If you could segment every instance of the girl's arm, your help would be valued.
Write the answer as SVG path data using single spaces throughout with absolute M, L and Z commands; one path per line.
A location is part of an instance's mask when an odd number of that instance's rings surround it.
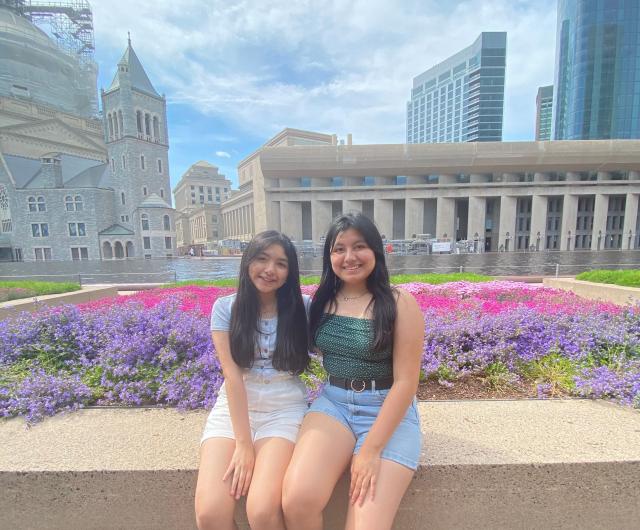
M 254 449 L 249 422 L 248 404 L 242 369 L 233 360 L 230 349 L 229 332 L 225 331 L 212 331 L 213 342 L 222 368 L 228 400 L 230 413 L 236 444 L 235 450 L 230 463 L 223 478 L 223 482 L 232 477 L 230 494 L 237 499 L 247 494 L 251 481 L 255 459 Z
M 398 289 L 397 314 L 394 330 L 393 369 L 393 384 L 386 397 L 375 422 L 367 435 L 358 455 L 354 456 L 352 462 L 350 495 L 352 503 L 363 503 L 369 490 L 373 501 L 380 462 L 380 454 L 398 426 L 415 396 L 418 387 L 422 352 L 424 343 L 424 318 L 415 299 L 408 292 Z

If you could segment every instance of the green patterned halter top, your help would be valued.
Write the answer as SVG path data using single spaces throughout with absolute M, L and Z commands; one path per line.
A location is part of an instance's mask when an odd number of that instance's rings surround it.
M 374 338 L 373 320 L 325 313 L 322 318 L 316 336 L 315 342 L 323 355 L 323 366 L 329 374 L 338 377 L 353 379 L 372 379 L 393 376 L 392 358 L 392 351 L 375 352 L 370 349 Z

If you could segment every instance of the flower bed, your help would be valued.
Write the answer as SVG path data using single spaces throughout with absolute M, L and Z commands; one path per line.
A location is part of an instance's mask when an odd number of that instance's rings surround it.
M 133 296 L 112 298 L 75 306 L 57 307 L 0 323 L 0 416 L 24 416 L 30 423 L 57 412 L 89 405 L 130 405 L 165 404 L 185 409 L 209 407 L 214 403 L 222 379 L 209 334 L 209 312 L 216 298 L 233 292 L 233 288 L 192 286 L 148 291 Z M 536 381 L 541 395 L 553 395 L 560 392 L 589 397 L 613 399 L 628 405 L 640 406 L 640 308 L 625 308 L 581 299 L 570 293 L 518 283 L 504 282 L 473 283 L 459 282 L 437 285 L 412 283 L 402 286 L 414 295 L 425 315 L 426 335 L 422 366 L 425 377 L 436 378 L 442 385 L 455 385 L 456 380 L 469 374 L 482 375 L 490 386 L 505 387 L 517 380 Z M 312 394 L 317 392 L 322 374 L 317 361 L 305 378 Z M 316 286 L 303 286 L 303 292 L 312 293 Z

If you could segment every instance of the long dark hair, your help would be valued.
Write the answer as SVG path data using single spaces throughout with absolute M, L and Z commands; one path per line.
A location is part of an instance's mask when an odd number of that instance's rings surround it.
M 288 260 L 288 275 L 284 284 L 276 291 L 278 318 L 276 344 L 272 362 L 277 370 L 299 373 L 305 370 L 309 362 L 306 312 L 300 288 L 298 260 L 295 248 L 288 237 L 275 230 L 267 230 L 258 234 L 253 238 L 244 252 L 240 263 L 239 284 L 231 314 L 230 347 L 233 359 L 240 367 L 249 368 L 253 365 L 254 358 L 260 332 L 258 326 L 260 315 L 260 304 L 257 290 L 249 276 L 249 266 L 265 249 L 274 244 L 281 245 Z
M 373 221 L 361 213 L 349 213 L 338 216 L 333 222 L 326 236 L 323 253 L 323 268 L 320 283 L 312 302 L 310 312 L 310 336 L 314 342 L 324 314 L 325 305 L 334 306 L 336 302 L 336 295 L 343 283 L 336 275 L 331 265 L 331 251 L 339 234 L 348 230 L 353 229 L 360 233 L 375 255 L 375 267 L 367 279 L 367 288 L 372 295 L 374 337 L 372 344 L 373 351 L 382 352 L 391 349 L 393 345 L 393 333 L 397 311 L 396 303 L 390 283 L 388 271 L 386 265 L 382 239 Z

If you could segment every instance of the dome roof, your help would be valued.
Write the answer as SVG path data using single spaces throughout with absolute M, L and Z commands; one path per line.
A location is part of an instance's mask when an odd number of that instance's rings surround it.
M 41 45 L 53 48 L 57 48 L 55 43 L 46 34 L 46 33 L 37 27 L 26 18 L 17 14 L 8 8 L 0 5 L 0 24 L 1 32 L 25 37 L 32 42 L 36 42 Z

